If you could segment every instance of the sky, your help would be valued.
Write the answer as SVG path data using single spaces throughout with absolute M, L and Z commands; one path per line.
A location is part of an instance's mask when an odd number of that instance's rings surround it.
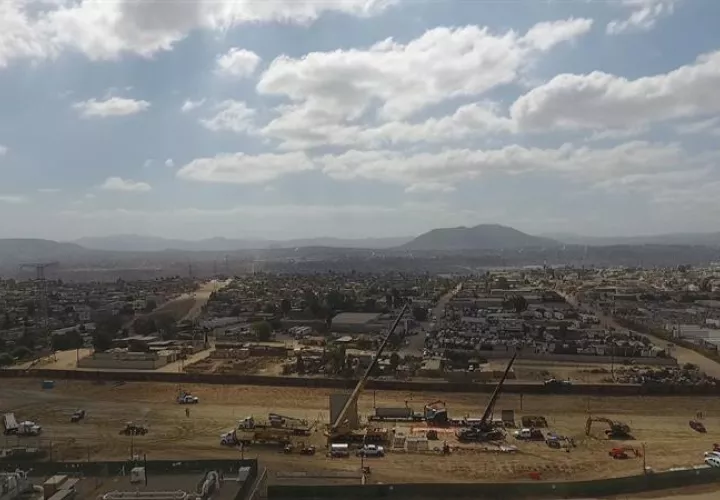
M 378 237 L 415 235 L 436 227 L 500 223 L 534 234 L 627 235 L 720 230 L 720 1 L 709 0 L 0 0 L 0 238 L 35 237 L 61 240 L 126 233 L 193 239 L 221 236 L 237 238 Z

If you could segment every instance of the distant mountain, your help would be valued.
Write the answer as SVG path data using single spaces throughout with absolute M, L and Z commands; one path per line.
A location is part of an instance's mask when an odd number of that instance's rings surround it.
M 240 250 L 309 247 L 353 248 L 384 249 L 396 247 L 409 241 L 411 237 L 351 239 L 329 238 L 314 238 L 279 241 L 275 240 L 231 239 L 221 237 L 199 240 L 193 240 L 167 239 L 158 237 L 135 235 L 116 235 L 103 237 L 88 237 L 75 240 L 74 243 L 89 249 L 111 251 L 153 252 L 166 250 L 228 252 Z
M 421 235 L 400 247 L 406 250 L 429 251 L 488 250 L 513 249 L 535 247 L 554 247 L 560 245 L 557 241 L 547 238 L 533 236 L 509 227 L 495 224 L 483 224 L 473 227 L 464 227 L 435 229 Z
M 68 257 L 74 257 L 92 253 L 91 251 L 79 245 L 72 243 L 62 243 L 50 240 L 38 239 L 0 239 L 0 262 L 16 264 L 51 261 Z
M 712 233 L 673 233 L 654 235 L 642 235 L 626 237 L 598 237 L 579 235 L 571 233 L 564 233 L 546 234 L 542 236 L 551 238 L 567 244 L 595 246 L 638 245 L 676 245 L 705 246 L 716 247 L 720 246 L 720 232 Z

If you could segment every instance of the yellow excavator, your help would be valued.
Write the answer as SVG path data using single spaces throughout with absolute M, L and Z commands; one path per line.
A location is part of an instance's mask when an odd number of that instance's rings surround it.
M 356 442 L 371 443 L 388 442 L 389 432 L 387 428 L 376 428 L 366 427 L 362 429 L 353 428 L 348 417 L 348 413 L 351 408 L 355 408 L 360 395 L 378 361 L 408 308 L 408 304 L 405 304 L 382 341 L 368 367 L 360 379 L 335 420 L 331 423 L 326 435 L 329 447 L 331 443 L 341 443 Z
M 630 427 L 626 424 L 622 422 L 616 421 L 603 417 L 593 417 L 589 416 L 586 421 L 585 431 L 587 436 L 590 436 L 592 424 L 594 422 L 599 422 L 606 423 L 609 428 L 605 432 L 608 439 L 616 439 L 620 440 L 627 439 L 633 439 L 630 433 L 631 431 Z

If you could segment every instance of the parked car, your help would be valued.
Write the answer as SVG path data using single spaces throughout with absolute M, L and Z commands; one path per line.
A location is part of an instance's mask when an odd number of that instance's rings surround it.
M 709 456 L 705 458 L 704 462 L 711 467 L 720 467 L 720 457 L 714 456 Z

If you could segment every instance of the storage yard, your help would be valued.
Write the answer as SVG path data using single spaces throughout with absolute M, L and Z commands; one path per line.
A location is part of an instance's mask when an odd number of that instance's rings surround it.
M 41 437 L 3 436 L 4 446 L 51 447 L 52 459 L 124 459 L 133 454 L 147 454 L 148 459 L 192 457 L 199 458 L 228 458 L 240 455 L 239 449 L 220 446 L 220 435 L 236 427 L 238 421 L 249 415 L 262 420 L 271 412 L 319 423 L 311 435 L 294 438 L 295 445 L 316 445 L 317 453 L 309 457 L 296 452 L 285 454 L 280 445 L 249 445 L 244 456 L 258 459 L 274 473 L 306 471 L 312 476 L 329 472 L 359 472 L 360 458 L 327 458 L 324 430 L 329 419 L 328 402 L 332 390 L 270 387 L 190 386 L 181 388 L 199 398 L 199 404 L 179 405 L 176 399 L 180 389 L 177 385 L 155 383 L 97 384 L 88 382 L 58 381 L 53 389 L 41 389 L 41 380 L 13 379 L 0 392 L 2 412 L 14 412 L 19 420 L 32 420 L 43 427 Z M 496 416 L 503 410 L 514 409 L 518 426 L 522 415 L 542 415 L 548 420 L 548 430 L 574 439 L 575 447 L 552 449 L 544 441 L 528 442 L 515 439 L 510 428 L 505 444 L 517 447 L 517 451 L 502 451 L 494 445 L 458 443 L 452 429 L 440 429 L 438 441 L 429 441 L 430 452 L 393 451 L 387 444 L 385 458 L 367 458 L 364 464 L 372 466 L 372 482 L 426 482 L 528 480 L 534 472 L 542 479 L 587 479 L 635 474 L 643 470 L 643 458 L 612 459 L 609 454 L 613 448 L 626 446 L 645 454 L 647 466 L 657 470 L 703 464 L 703 452 L 710 450 L 720 429 L 720 401 L 716 398 L 643 397 L 623 398 L 601 398 L 555 395 L 522 397 L 515 395 L 501 395 L 496 405 Z M 428 402 L 444 399 L 451 418 L 480 417 L 490 395 L 377 392 L 367 391 L 361 395 L 357 409 L 364 419 L 377 407 L 409 406 L 420 412 Z M 593 417 L 604 417 L 628 424 L 635 441 L 607 440 L 604 423 L 594 423 L 589 437 L 584 433 L 589 409 Z M 129 421 L 148 428 L 147 434 L 134 436 L 119 434 Z M 697 432 L 688 425 L 702 411 L 707 434 Z M 376 425 L 403 428 L 420 427 L 423 435 L 425 423 L 384 423 Z M 86 409 L 86 416 L 78 422 L 71 422 L 71 415 L 78 409 Z M 451 447 L 450 455 L 439 453 L 445 439 Z

